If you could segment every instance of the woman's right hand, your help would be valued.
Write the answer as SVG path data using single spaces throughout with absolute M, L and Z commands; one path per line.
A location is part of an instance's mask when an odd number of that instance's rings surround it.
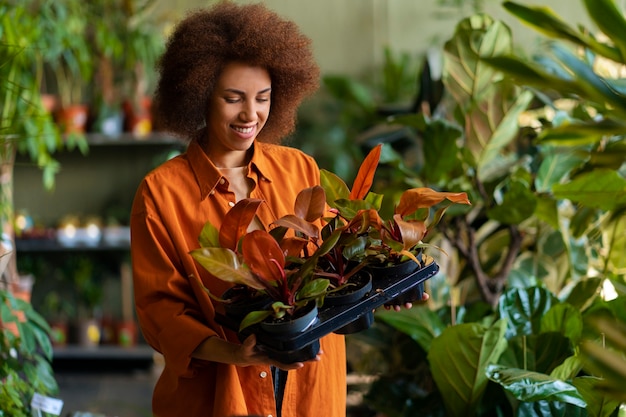
M 271 359 L 257 347 L 256 335 L 249 335 L 240 346 L 235 355 L 241 362 L 238 366 L 263 365 L 271 365 L 286 370 L 295 370 L 303 367 L 305 363 L 299 362 L 288 364 L 282 363 Z M 310 361 L 319 361 L 321 358 L 321 351 L 317 356 Z

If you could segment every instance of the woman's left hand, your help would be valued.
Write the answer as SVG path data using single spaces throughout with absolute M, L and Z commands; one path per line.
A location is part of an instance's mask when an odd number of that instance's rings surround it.
M 384 307 L 387 311 L 393 308 L 396 311 L 401 311 L 403 305 L 406 309 L 410 309 L 412 308 L 414 303 L 422 304 L 426 303 L 429 299 L 430 297 L 428 293 L 424 292 L 422 295 L 422 299 L 414 302 L 409 302 L 402 304 L 404 305 L 396 304 L 385 304 Z

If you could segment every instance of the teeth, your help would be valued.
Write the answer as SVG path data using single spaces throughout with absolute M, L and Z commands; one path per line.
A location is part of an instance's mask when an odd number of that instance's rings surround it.
M 232 128 L 238 132 L 245 134 L 250 133 L 253 131 L 253 127 L 241 128 L 243 127 L 234 127 Z

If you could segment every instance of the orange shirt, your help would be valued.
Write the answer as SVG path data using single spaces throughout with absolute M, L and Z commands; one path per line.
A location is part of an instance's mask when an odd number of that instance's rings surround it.
M 131 219 L 131 249 L 136 310 L 145 341 L 164 356 L 165 366 L 155 388 L 152 402 L 154 417 L 221 417 L 251 415 L 276 416 L 273 383 L 269 366 L 240 367 L 190 358 L 191 354 L 202 341 L 211 336 L 217 336 L 238 343 L 237 334 L 215 323 L 215 305 L 199 285 L 188 277 L 192 274 L 201 278 L 205 286 L 214 294 L 222 294 L 230 285 L 211 276 L 191 258 L 189 252 L 199 246 L 198 237 L 205 222 L 209 221 L 219 228 L 223 216 L 235 202 L 235 194 L 229 191 L 228 182 L 208 158 L 197 142 L 192 141 L 185 153 L 165 163 L 148 174 L 138 188 L 133 205 Z M 282 417 L 344 417 L 346 410 L 346 372 L 345 341 L 343 336 L 331 334 L 320 340 L 323 353 L 321 361 L 308 363 L 301 369 L 289 372 L 284 395 Z M 296 149 L 257 142 L 247 175 L 255 182 L 250 197 L 266 200 L 258 210 L 258 218 L 266 226 L 279 217 L 293 212 L 296 195 L 302 189 L 319 183 L 319 168 L 312 158 Z

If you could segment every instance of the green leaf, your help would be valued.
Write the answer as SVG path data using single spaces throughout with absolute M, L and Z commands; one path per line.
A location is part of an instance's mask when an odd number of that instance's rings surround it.
M 203 227 L 199 236 L 198 240 L 201 247 L 220 247 L 219 240 L 219 230 L 213 225 L 209 221 Z
M 538 192 L 542 193 L 549 192 L 552 186 L 561 182 L 575 168 L 579 166 L 583 163 L 583 159 L 576 153 L 569 150 L 547 146 L 543 148 L 543 152 L 544 157 L 539 168 L 535 181 L 535 187 Z
M 576 283 L 576 284 L 567 297 L 565 301 L 579 310 L 582 311 L 588 307 L 599 294 L 602 285 L 603 279 L 599 278 L 586 278 Z
M 509 348 L 502 357 L 499 363 L 511 367 L 549 374 L 566 360 L 572 353 L 571 343 L 569 339 L 557 332 L 550 332 L 528 335 L 519 335 L 509 339 Z M 546 349 L 545 346 L 550 346 L 550 349 Z
M 540 287 L 532 287 L 520 289 L 513 288 L 504 293 L 500 298 L 498 305 L 498 310 L 501 318 L 507 319 L 507 338 L 517 335 L 528 335 L 540 332 L 541 324 L 541 318 L 553 305 L 558 303 L 558 299 L 549 291 Z
M 622 275 L 626 274 L 626 256 L 623 255 L 626 253 L 626 217 L 622 214 L 606 224 L 602 229 L 602 237 L 603 245 L 607 251 L 608 269 L 616 275 Z
M 554 401 L 538 400 L 540 401 L 526 402 L 520 402 L 517 410 L 516 417 L 588 417 L 588 413 L 585 409 L 568 403 L 558 401 Z
M 433 339 L 428 356 L 431 372 L 440 392 L 445 394 L 445 404 L 447 415 L 455 417 L 473 415 L 479 407 L 488 382 L 485 372 L 489 365 L 496 362 L 507 346 L 504 336 L 506 325 L 504 321 L 497 321 L 492 327 L 488 328 L 475 323 L 462 324 L 446 328 L 437 338 Z
M 520 181 L 512 181 L 503 196 L 504 198 L 502 202 L 491 209 L 487 212 L 489 218 L 497 221 L 503 224 L 519 224 L 533 215 L 537 204 L 537 198 L 527 185 Z
M 541 319 L 541 332 L 558 332 L 569 338 L 574 346 L 579 341 L 582 334 L 583 324 L 582 315 L 577 309 L 570 305 L 565 303 L 561 303 L 553 306 Z
M 621 62 L 626 62 L 626 41 L 623 36 L 626 30 L 626 20 L 623 15 L 623 11 L 619 10 L 616 5 L 614 0 L 583 0 L 587 12 L 597 27 L 606 35 L 607 35 L 619 50 L 621 54 Z
M 350 192 L 349 188 L 345 182 L 337 175 L 325 169 L 320 169 L 320 182 L 325 192 L 327 204 L 331 207 L 336 207 L 335 202 L 341 199 L 348 199 Z
M 611 398 L 597 389 L 598 382 L 602 381 L 598 378 L 585 376 L 573 379 L 572 383 L 577 389 L 587 404 L 587 410 L 590 417 L 608 417 L 612 415 L 620 405 L 620 401 Z
M 593 171 L 584 173 L 576 177 L 568 183 L 564 184 L 556 184 L 553 188 L 553 194 L 558 199 L 567 199 L 585 206 L 607 210 L 612 210 L 620 204 L 626 203 L 626 180 L 616 171 L 605 169 L 598 169 Z
M 599 120 L 583 121 L 573 121 L 543 130 L 539 135 L 537 139 L 539 143 L 560 146 L 574 147 L 595 144 L 606 136 L 626 134 L 626 123 L 619 120 L 604 118 Z
M 401 310 L 400 312 L 390 311 L 378 311 L 375 316 L 376 320 L 379 320 L 389 325 L 399 331 L 406 334 L 419 344 L 426 353 L 430 351 L 432 340 L 440 335 L 446 326 L 435 312 L 426 307 L 422 308 L 418 307 L 407 310 Z
M 541 400 L 552 401 L 559 401 L 571 404 L 585 409 L 586 404 L 576 387 L 566 382 L 556 379 L 544 374 L 513 368 L 507 368 L 500 365 L 490 365 L 487 370 L 487 375 L 489 379 L 499 384 L 516 398 L 521 401 L 537 401 Z
M 244 329 L 252 325 L 259 323 L 267 318 L 271 316 L 272 312 L 269 310 L 264 310 L 260 311 L 253 311 L 247 314 L 242 320 L 240 324 L 239 330 L 240 332 Z
M 583 367 L 583 363 L 579 355 L 574 355 L 565 359 L 562 364 L 553 369 L 550 373 L 550 376 L 556 379 L 565 380 L 570 380 L 580 373 Z M 584 396 L 583 394 L 583 398 L 588 399 Z
M 245 284 L 256 289 L 265 289 L 262 285 L 254 279 L 253 275 L 246 265 L 242 263 L 235 252 L 224 248 L 203 248 L 194 250 L 190 252 L 191 256 L 204 268 L 210 273 L 216 277 L 226 282 Z

